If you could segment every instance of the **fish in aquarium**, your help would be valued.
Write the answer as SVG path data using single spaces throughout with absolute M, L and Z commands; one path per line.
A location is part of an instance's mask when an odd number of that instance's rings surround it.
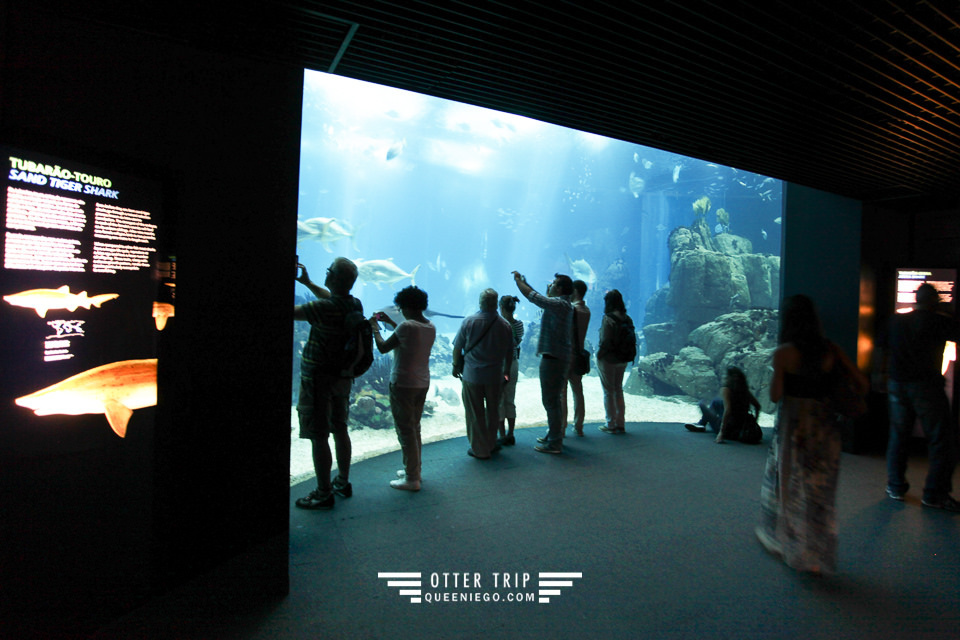
M 604 291 L 620 289 L 649 356 L 662 351 L 678 365 L 637 372 L 636 392 L 654 393 L 648 379 L 669 369 L 671 378 L 655 388 L 702 399 L 698 384 L 723 377 L 721 357 L 687 381 L 681 375 L 688 335 L 725 314 L 763 312 L 737 321 L 757 323 L 779 305 L 779 256 L 754 252 L 771 235 L 765 228 L 780 223 L 780 181 L 750 172 L 521 117 L 308 70 L 304 82 L 312 101 L 303 105 L 299 215 L 311 232 L 300 227 L 298 251 L 305 260 L 325 260 L 323 250 L 339 250 L 358 265 L 360 283 L 373 284 L 359 293 L 368 309 L 387 309 L 396 290 L 413 283 L 429 293 L 431 307 L 459 316 L 475 312 L 477 293 L 490 286 L 502 295 L 515 293 L 510 270 L 538 275 L 541 290 L 558 271 L 588 283 L 587 303 L 596 314 L 588 329 L 587 342 L 596 345 Z M 451 350 L 440 329 L 431 358 L 436 378 L 449 382 Z M 537 377 L 535 346 L 526 345 L 521 352 L 521 375 Z M 536 336 L 539 309 L 521 304 L 516 313 Z M 731 357 L 753 357 L 757 368 L 767 355 L 752 344 L 738 346 Z M 762 383 L 762 375 L 748 365 L 748 378 Z M 367 259 L 363 256 L 394 256 L 389 259 Z
M 379 289 L 384 285 L 391 285 L 409 277 L 411 286 L 415 286 L 415 276 L 420 267 L 419 263 L 410 273 L 404 271 L 394 263 L 392 258 L 388 259 L 362 260 L 353 260 L 358 269 L 360 279 L 368 283 L 374 284 Z
M 330 245 L 344 239 L 355 240 L 354 229 L 348 223 L 329 217 L 315 217 L 297 222 L 298 242 L 304 240 L 314 240 L 320 242 L 327 253 L 332 253 Z

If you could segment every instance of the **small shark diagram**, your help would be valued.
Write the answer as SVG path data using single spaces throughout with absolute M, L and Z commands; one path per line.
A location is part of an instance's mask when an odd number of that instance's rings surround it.
M 133 410 L 157 405 L 157 359 L 141 359 L 120 361 L 100 366 L 77 374 L 31 394 L 15 399 L 17 405 L 33 410 L 37 416 L 58 415 L 104 414 L 110 426 L 119 437 L 125 437 L 127 426 Z
M 168 319 L 175 316 L 175 309 L 174 304 L 157 302 L 153 302 L 153 317 L 154 317 L 157 330 L 162 330 L 165 328 Z
M 79 306 L 88 309 L 92 306 L 99 308 L 103 303 L 119 297 L 117 293 L 102 294 L 89 297 L 86 291 L 76 294 L 69 292 L 69 286 L 65 285 L 55 289 L 34 289 L 3 296 L 3 300 L 14 306 L 27 308 L 35 310 L 40 317 L 44 318 L 49 310 L 64 309 L 74 312 Z

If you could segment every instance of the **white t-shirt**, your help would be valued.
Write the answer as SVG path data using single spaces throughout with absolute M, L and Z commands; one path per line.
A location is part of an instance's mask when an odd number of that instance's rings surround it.
M 430 382 L 429 361 L 431 349 L 436 337 L 436 328 L 430 321 L 422 322 L 411 320 L 405 320 L 397 326 L 395 333 L 399 341 L 398 346 L 393 349 L 393 366 L 391 374 L 391 383 L 399 387 L 414 388 L 428 388 Z

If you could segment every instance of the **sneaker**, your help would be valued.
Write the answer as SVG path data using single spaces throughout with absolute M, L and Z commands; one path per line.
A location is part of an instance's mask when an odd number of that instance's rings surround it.
M 693 432 L 704 432 L 706 431 L 705 427 L 698 425 L 688 423 L 684 425 L 687 430 Z
M 543 453 L 558 454 L 562 453 L 562 450 L 558 447 L 554 447 L 543 445 L 538 445 L 534 447 L 536 451 Z
M 498 444 L 505 446 L 511 446 L 515 445 L 515 437 L 511 435 L 507 436 L 503 436 L 497 440 Z
M 898 501 L 904 501 L 905 497 L 905 492 L 895 490 L 888 486 L 886 489 L 886 493 L 890 499 Z
M 600 431 L 611 434 L 625 433 L 625 429 L 618 428 L 614 427 L 602 426 L 598 428 Z
M 396 474 L 398 478 L 402 478 L 400 479 L 406 478 L 406 471 L 403 469 L 399 469 L 401 470 L 397 470 Z
M 926 498 L 922 499 L 922 505 L 930 508 L 939 509 L 951 512 L 960 513 L 960 502 L 949 496 L 948 496 L 936 501 L 930 500 L 929 502 Z
M 335 494 L 343 498 L 350 498 L 352 495 L 352 485 L 346 480 L 339 475 L 332 481 L 332 489 Z
M 547 442 L 547 440 L 546 436 L 542 436 L 544 437 L 539 437 L 537 438 L 537 442 L 543 444 Z
M 333 508 L 335 503 L 334 495 L 332 492 L 324 494 L 319 488 L 304 497 L 296 500 L 295 505 L 299 508 L 311 510 L 328 510 Z
M 404 478 L 402 479 L 392 480 L 389 485 L 395 489 L 415 492 L 421 489 L 421 482 L 416 480 L 412 481 L 409 481 Z

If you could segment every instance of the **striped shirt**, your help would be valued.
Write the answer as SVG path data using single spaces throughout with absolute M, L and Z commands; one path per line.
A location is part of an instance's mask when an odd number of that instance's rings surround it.
M 515 349 L 515 358 L 519 358 L 520 352 L 520 347 L 524 333 L 524 327 L 523 322 L 515 318 L 511 321 L 510 321 L 513 337 Z

